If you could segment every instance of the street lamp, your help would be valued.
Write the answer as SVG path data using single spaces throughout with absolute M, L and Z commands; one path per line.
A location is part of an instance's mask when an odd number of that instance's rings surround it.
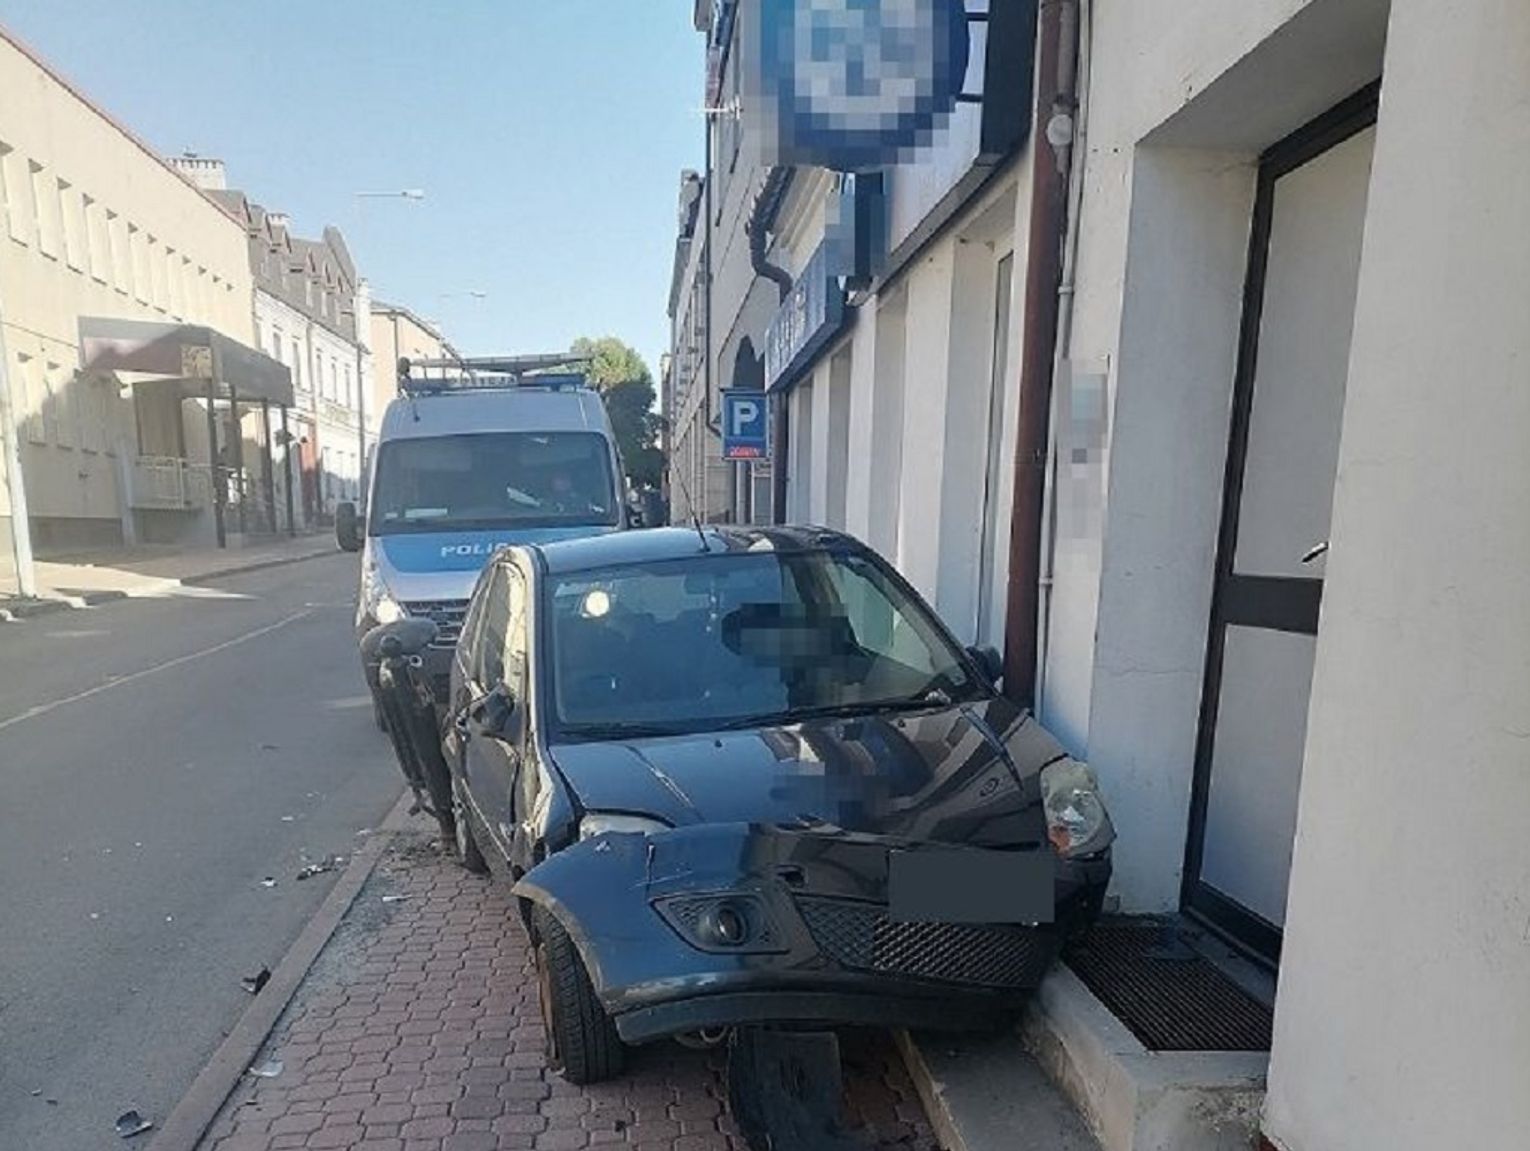
M 414 201 L 420 201 L 426 198 L 425 190 L 417 188 L 408 188 L 394 191 L 358 191 L 353 194 L 358 198 L 366 199 L 371 198 L 404 199 Z

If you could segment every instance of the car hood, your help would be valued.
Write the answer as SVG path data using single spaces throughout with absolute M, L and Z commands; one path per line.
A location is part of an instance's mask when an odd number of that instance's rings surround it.
M 914 840 L 974 844 L 1039 842 L 1044 836 L 1038 778 L 1041 768 L 1065 754 L 1053 738 L 1022 709 L 1003 698 L 918 713 L 809 721 L 792 725 L 627 741 L 560 744 L 552 749 L 554 761 L 584 810 L 650 815 L 676 827 L 708 823 L 742 823 L 837 830 Z

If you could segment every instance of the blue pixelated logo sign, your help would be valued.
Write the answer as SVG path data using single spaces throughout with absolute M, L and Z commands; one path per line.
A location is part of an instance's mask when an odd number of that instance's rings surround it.
M 762 163 L 821 167 L 839 171 L 865 171 L 906 160 L 949 120 L 966 77 L 970 44 L 964 0 L 761 0 L 742 6 L 745 79 L 741 107 L 746 120 L 746 136 L 760 142 Z
M 768 457 L 768 407 L 765 392 L 727 389 L 722 392 L 723 458 L 729 460 L 745 460 L 762 459 Z

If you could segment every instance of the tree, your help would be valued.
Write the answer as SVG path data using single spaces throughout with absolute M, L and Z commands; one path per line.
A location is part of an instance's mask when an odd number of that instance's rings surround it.
M 657 444 L 662 418 L 654 409 L 656 394 L 650 371 L 638 353 L 616 337 L 578 338 L 571 346 L 572 355 L 593 357 L 587 370 L 591 384 L 602 394 L 630 484 L 637 490 L 661 487 L 664 459 Z

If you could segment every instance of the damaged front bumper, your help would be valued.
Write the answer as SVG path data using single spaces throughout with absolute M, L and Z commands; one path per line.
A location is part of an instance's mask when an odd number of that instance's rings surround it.
M 950 845 L 895 843 L 877 836 L 728 824 L 710 824 L 648 834 L 609 834 L 579 842 L 545 860 L 519 882 L 516 893 L 545 906 L 563 923 L 581 953 L 597 993 L 624 1041 L 636 1042 L 690 1031 L 757 1022 L 848 1024 L 970 1029 L 987 1026 L 1039 983 L 1069 933 L 1097 914 L 1110 873 L 1109 855 L 1086 861 L 1042 860 L 1052 878 L 1052 905 L 1032 923 L 901 921 L 889 913 L 889 857 L 903 851 L 946 851 Z

